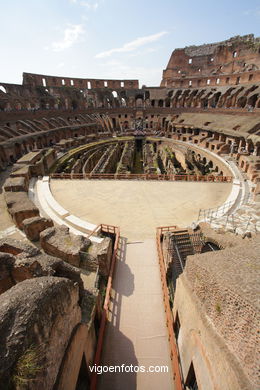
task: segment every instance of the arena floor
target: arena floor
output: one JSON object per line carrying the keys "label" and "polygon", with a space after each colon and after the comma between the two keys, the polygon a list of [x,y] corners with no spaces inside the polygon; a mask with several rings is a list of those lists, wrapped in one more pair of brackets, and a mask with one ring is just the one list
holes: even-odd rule
{"label": "arena floor", "polygon": [[180,182],[148,181],[140,181],[88,180],[56,180],[51,180],[51,190],[56,201],[70,212],[83,220],[96,224],[104,223],[119,226],[122,236],[132,240],[151,238],[155,236],[155,229],[159,226],[177,225],[179,227],[186,227],[197,220],[199,209],[211,208],[219,206],[225,202],[231,190],[232,183],[198,183],[194,182],[184,183]]}

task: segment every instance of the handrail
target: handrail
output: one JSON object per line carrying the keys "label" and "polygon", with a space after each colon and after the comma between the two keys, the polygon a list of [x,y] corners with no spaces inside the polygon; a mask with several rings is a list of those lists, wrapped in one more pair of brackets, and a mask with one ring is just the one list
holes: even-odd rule
{"label": "handrail", "polygon": [[126,174],[100,173],[76,173],[53,173],[49,175],[53,179],[96,179],[125,180],[123,179],[130,180],[138,179],[145,180],[153,180],[176,181],[180,181],[191,182],[189,181],[198,182],[222,182],[229,183],[233,181],[233,177],[229,176],[197,175],[188,175],[166,174],[149,174],[151,173],[140,174],[124,173]]}
{"label": "handrail", "polygon": [[[100,226],[102,231],[107,233],[111,233],[115,235],[115,238],[112,258],[110,267],[109,274],[103,308],[100,325],[96,350],[94,359],[93,364],[97,366],[100,364],[101,358],[102,349],[104,340],[105,329],[107,320],[110,298],[112,286],[113,277],[117,255],[119,244],[120,235],[120,231],[118,227],[111,225],[102,224],[98,226]],[[97,384],[97,372],[93,371],[91,378],[90,390],[96,390]]]}
{"label": "handrail", "polygon": [[168,331],[168,337],[170,349],[171,353],[170,354],[172,364],[173,378],[175,385],[175,390],[183,390],[183,383],[181,371],[179,364],[180,359],[173,328],[173,322],[172,313],[169,302],[169,295],[166,278],[166,273],[165,268],[162,248],[161,243],[161,237],[164,232],[168,231],[172,231],[176,229],[176,226],[169,226],[167,227],[158,227],[157,230],[156,235],[157,249],[160,269],[162,289],[163,293],[164,307],[166,318],[166,323]]}
{"label": "handrail", "polygon": [[[202,216],[203,218],[203,220],[206,221],[212,222],[212,219],[216,219],[226,214],[234,203],[235,202],[231,200],[231,201],[226,202],[219,206],[214,208],[202,209],[199,210],[198,217],[197,221],[201,221]],[[221,213],[221,215],[220,216],[217,214]]]}
{"label": "handrail", "polygon": [[91,231],[87,236],[87,238],[89,238],[100,230],[102,225],[97,225],[94,230]]}

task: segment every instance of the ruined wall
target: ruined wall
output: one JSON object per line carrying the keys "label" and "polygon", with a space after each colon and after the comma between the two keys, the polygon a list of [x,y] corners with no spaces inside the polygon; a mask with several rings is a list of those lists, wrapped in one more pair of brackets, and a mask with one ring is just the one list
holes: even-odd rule
{"label": "ruined wall", "polygon": [[[2,387],[9,388],[10,382],[21,385],[24,380],[29,390],[39,388],[49,390],[53,388],[59,368],[73,329],[81,321],[81,311],[78,303],[79,297],[78,286],[68,279],[53,277],[42,277],[23,281],[10,289],[1,296],[0,314],[1,320],[1,358],[0,374]],[[26,366],[29,356],[32,360],[30,376]]]}
{"label": "ruined wall", "polygon": [[186,378],[192,361],[194,368],[199,388],[214,389],[256,389],[260,386],[257,372],[258,352],[256,347],[257,339],[257,325],[259,321],[259,305],[257,301],[257,289],[259,273],[256,266],[260,242],[256,239],[233,248],[228,247],[222,251],[212,252],[188,257],[184,273],[178,278],[176,293],[174,299],[174,318],[178,315],[180,326],[178,337],[178,346],[180,353],[184,379]]}
{"label": "ruined wall", "polygon": [[134,148],[134,142],[132,141],[126,141],[124,147],[121,157],[121,158],[118,164],[116,173],[120,174],[121,173],[130,173],[133,166]]}
{"label": "ruined wall", "polygon": [[[186,86],[201,86],[209,84],[217,85],[236,84],[252,82],[256,82],[260,80],[260,57],[259,53],[260,39],[256,38],[252,35],[247,35],[242,37],[238,36],[225,41],[211,44],[206,44],[198,46],[190,46],[183,49],[176,49],[172,54],[166,69],[163,72],[163,78],[160,86],[171,86],[175,87]],[[213,79],[208,82],[209,76]],[[188,78],[188,84],[185,82]]]}
{"label": "ruined wall", "polygon": [[71,86],[77,88],[85,88],[89,89],[94,88],[104,88],[121,89],[119,88],[131,89],[138,88],[138,80],[117,80],[95,79],[87,79],[63,77],[36,74],[28,73],[23,73],[23,85],[36,86],[52,87],[63,86]]}

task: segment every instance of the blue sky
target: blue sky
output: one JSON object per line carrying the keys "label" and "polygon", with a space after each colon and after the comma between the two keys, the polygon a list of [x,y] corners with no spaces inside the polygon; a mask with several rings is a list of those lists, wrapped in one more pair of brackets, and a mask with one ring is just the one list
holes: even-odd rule
{"label": "blue sky", "polygon": [[176,48],[194,44],[201,44],[224,40],[232,36],[252,33],[260,37],[260,0],[237,1],[219,0],[215,2],[208,0],[160,0],[13,0],[1,0],[1,16],[0,31],[1,41],[0,82],[21,84],[22,80],[22,72],[40,73],[50,75],[90,78],[119,79],[136,78],[140,80],[140,85],[155,86],[159,85],[162,75],[162,71],[166,66],[172,51]]}

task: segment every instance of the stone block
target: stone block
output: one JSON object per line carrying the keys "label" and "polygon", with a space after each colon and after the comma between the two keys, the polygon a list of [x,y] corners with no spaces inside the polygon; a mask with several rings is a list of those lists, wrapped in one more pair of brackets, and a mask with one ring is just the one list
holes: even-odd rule
{"label": "stone block", "polygon": [[90,240],[84,237],[79,235],[75,235],[69,232],[69,228],[65,226],[55,227],[49,228],[40,233],[40,238],[41,246],[45,252],[53,256],[58,257],[67,262],[79,268],[80,262],[80,252],[86,252],[91,244]]}
{"label": "stone block", "polygon": [[94,243],[90,247],[88,252],[92,259],[96,259],[96,263],[98,264],[99,268],[99,273],[104,276],[108,276],[109,274],[110,267],[112,256],[112,240],[106,236],[100,244]]}
{"label": "stone block", "polygon": [[19,192],[26,191],[28,190],[27,185],[27,184],[24,177],[9,177],[5,182],[4,186],[4,190],[7,192]]}
{"label": "stone block", "polygon": [[11,270],[13,266],[15,261],[15,257],[13,255],[6,253],[0,253],[0,294],[4,293],[7,290],[12,287],[15,283],[11,275]]}
{"label": "stone block", "polygon": [[44,230],[50,227],[53,227],[53,222],[51,219],[47,219],[39,216],[35,216],[37,217],[28,218],[23,221],[23,229],[27,237],[32,241],[38,241],[40,238],[40,233]]}
{"label": "stone block", "polygon": [[19,388],[13,381],[15,376],[24,372],[28,375],[28,371],[22,370],[28,357],[33,358],[33,364],[37,368],[33,373],[33,378],[25,377],[29,382],[22,388],[48,390],[53,388],[67,347],[73,330],[81,322],[81,310],[79,304],[79,289],[75,283],[65,278],[53,277],[42,277],[26,280],[17,284],[1,295],[0,316],[1,320],[0,327],[0,340],[1,344],[0,355],[0,367],[1,389]]}
{"label": "stone block", "polygon": [[46,254],[42,254],[39,249],[20,241],[8,238],[0,239],[0,293],[2,293],[16,284],[21,282],[26,279],[44,276],[54,276],[67,278],[78,284],[80,292],[81,296],[84,288],[82,280],[80,276],[80,271],[76,268],[58,258],[50,256]]}
{"label": "stone block", "polygon": [[28,197],[27,193],[25,192],[6,192],[5,194],[5,198],[8,210],[18,228],[22,229],[23,227],[23,221],[28,218],[33,218],[31,217],[39,216],[39,211],[37,207],[35,205]]}

